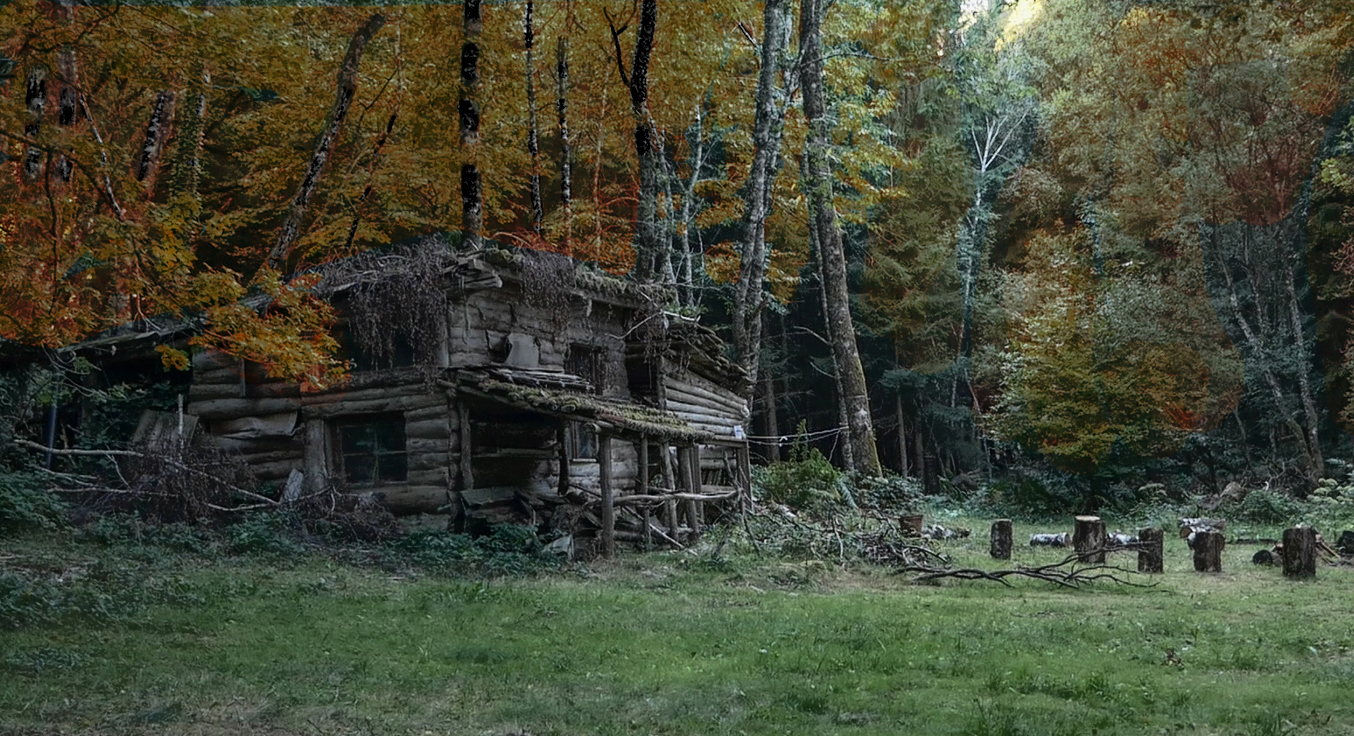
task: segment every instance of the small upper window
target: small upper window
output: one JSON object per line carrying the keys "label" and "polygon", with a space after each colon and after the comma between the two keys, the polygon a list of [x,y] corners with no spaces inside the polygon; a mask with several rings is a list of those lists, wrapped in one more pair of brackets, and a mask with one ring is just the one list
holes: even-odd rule
{"label": "small upper window", "polygon": [[566,360],[566,371],[571,374],[585,379],[591,384],[596,392],[601,393],[608,385],[607,354],[604,348],[580,343],[571,343]]}
{"label": "small upper window", "polygon": [[352,486],[375,485],[387,482],[402,482],[406,480],[408,467],[405,437],[405,422],[402,416],[380,415],[344,421],[336,426],[341,459],[343,476]]}

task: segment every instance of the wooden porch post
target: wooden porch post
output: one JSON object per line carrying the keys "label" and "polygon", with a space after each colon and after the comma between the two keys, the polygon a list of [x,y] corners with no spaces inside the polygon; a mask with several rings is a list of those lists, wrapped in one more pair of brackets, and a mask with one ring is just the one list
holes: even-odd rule
{"label": "wooden porch post", "polygon": [[[670,450],[669,440],[665,438],[660,446],[661,454],[661,469],[664,485],[667,493],[672,493],[679,490],[676,483]],[[670,498],[664,502],[664,511],[665,523],[673,540],[678,540],[679,528],[677,508],[677,503],[675,499]]]}
{"label": "wooden porch post", "polygon": [[601,512],[603,555],[609,558],[615,556],[615,533],[614,502],[612,485],[611,446],[611,436],[604,433],[599,435],[598,446],[598,455],[600,482],[600,487],[602,498]]}
{"label": "wooden porch post", "polygon": [[649,488],[649,443],[647,435],[642,435],[639,442],[638,452],[639,460],[639,472],[636,487],[636,492],[641,495],[647,495]]}
{"label": "wooden porch post", "polygon": [[473,489],[474,483],[472,468],[472,442],[471,425],[469,411],[465,395],[458,396],[457,405],[459,429],[460,458],[459,462],[460,480],[460,490],[464,492]]}
{"label": "wooden porch post", "polygon": [[558,487],[558,493],[562,498],[569,492],[571,471],[570,462],[569,429],[567,421],[561,421],[557,429],[557,439],[559,448],[558,457],[559,468]]}

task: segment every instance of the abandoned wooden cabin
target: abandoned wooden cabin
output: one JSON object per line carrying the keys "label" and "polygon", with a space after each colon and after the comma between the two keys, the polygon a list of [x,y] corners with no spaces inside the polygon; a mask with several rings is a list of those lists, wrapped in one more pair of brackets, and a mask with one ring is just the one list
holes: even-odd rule
{"label": "abandoned wooden cabin", "polygon": [[[723,497],[739,503],[748,487],[747,402],[740,397],[747,376],[724,355],[721,340],[707,328],[652,306],[653,294],[631,282],[583,268],[563,256],[496,249],[434,258],[411,251],[370,254],[328,268],[318,288],[345,316],[337,333],[350,358],[351,379],[341,387],[305,392],[294,382],[270,379],[259,366],[211,350],[194,355],[186,411],[215,442],[238,453],[261,481],[286,482],[312,493],[332,484],[345,492],[375,494],[396,514],[448,514],[453,527],[508,522],[546,524],[572,531],[582,514],[599,530],[605,551],[614,550],[617,507],[633,522],[621,539],[678,542],[700,534],[705,501]],[[389,309],[391,300],[422,304],[382,323],[359,325],[363,309]],[[424,278],[410,280],[408,271],[423,268]]]}

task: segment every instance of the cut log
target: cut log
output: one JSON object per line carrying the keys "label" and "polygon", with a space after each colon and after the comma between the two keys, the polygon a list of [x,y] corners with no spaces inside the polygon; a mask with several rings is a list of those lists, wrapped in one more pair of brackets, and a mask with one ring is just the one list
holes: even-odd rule
{"label": "cut log", "polygon": [[1030,536],[1030,546],[1068,547],[1070,540],[1070,535],[1065,532],[1061,533],[1037,533]]}
{"label": "cut log", "polygon": [[1162,573],[1164,569],[1164,532],[1158,528],[1145,528],[1138,531],[1138,555],[1137,568],[1140,573]]}
{"label": "cut log", "polygon": [[1224,534],[1219,531],[1199,531],[1194,534],[1193,557],[1195,570],[1199,572],[1222,572],[1222,555],[1225,545]]}
{"label": "cut log", "polygon": [[1105,552],[1107,541],[1107,536],[1105,524],[1098,516],[1076,516],[1075,521],[1075,529],[1073,537],[1073,546],[1083,562],[1101,564],[1105,563]]}
{"label": "cut log", "polygon": [[923,534],[924,526],[924,515],[920,514],[908,514],[900,517],[900,531],[902,536],[912,538],[919,537]]}
{"label": "cut log", "polygon": [[998,519],[992,523],[990,534],[990,556],[995,559],[1007,560],[1011,558],[1013,543],[1013,527],[1011,519]]}
{"label": "cut log", "polygon": [[1282,554],[1283,564],[1283,572],[1286,577],[1307,578],[1316,576],[1316,558],[1318,535],[1314,528],[1302,526],[1285,529],[1283,536]]}

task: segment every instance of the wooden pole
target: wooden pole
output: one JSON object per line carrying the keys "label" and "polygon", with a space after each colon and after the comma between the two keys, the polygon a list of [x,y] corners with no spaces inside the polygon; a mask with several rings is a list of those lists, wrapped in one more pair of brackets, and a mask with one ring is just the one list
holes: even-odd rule
{"label": "wooden pole", "polygon": [[469,410],[466,397],[462,394],[458,398],[457,404],[459,427],[460,458],[459,462],[460,480],[460,489],[464,491],[473,490],[474,484],[472,465],[472,434]]}
{"label": "wooden pole", "polygon": [[736,485],[740,488],[740,506],[745,510],[750,509],[752,504],[750,464],[750,447],[746,443],[737,449],[737,462],[736,466],[739,474]]}
{"label": "wooden pole", "polygon": [[1098,516],[1076,516],[1075,521],[1075,529],[1073,539],[1073,545],[1082,562],[1102,565],[1105,561],[1105,548],[1107,540],[1107,535],[1104,522]]}
{"label": "wooden pole", "polygon": [[1225,545],[1223,533],[1219,531],[1200,531],[1195,534],[1193,549],[1193,558],[1195,570],[1199,572],[1222,572],[1221,556]]}
{"label": "wooden pole", "polygon": [[1163,531],[1158,528],[1145,528],[1138,531],[1139,547],[1137,568],[1139,572],[1148,573],[1162,573],[1164,568]]}
{"label": "wooden pole", "polygon": [[990,535],[990,556],[995,559],[1010,560],[1013,544],[1013,525],[1011,519],[998,519],[992,523]]}
{"label": "wooden pole", "polygon": [[1286,577],[1305,578],[1316,577],[1316,554],[1317,534],[1314,528],[1302,526],[1285,529],[1283,536],[1283,572]]}
{"label": "wooden pole", "polygon": [[636,493],[640,495],[647,495],[649,486],[649,444],[647,436],[641,436],[638,447],[639,455],[639,472],[636,481]]}
{"label": "wooden pole", "polygon": [[611,439],[609,434],[604,433],[599,436],[598,443],[598,457],[601,495],[602,495],[601,511],[603,556],[608,557],[614,557],[616,549],[613,488],[612,490]]}
{"label": "wooden pole", "polygon": [[558,460],[559,467],[558,488],[559,495],[563,497],[569,492],[571,470],[570,461],[569,428],[567,422],[561,421],[557,430],[557,442],[559,447]]}

